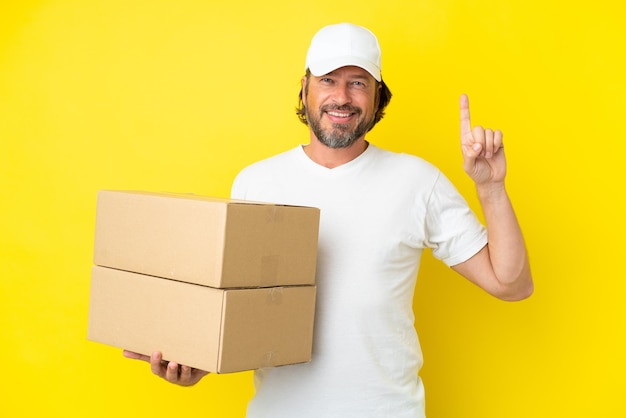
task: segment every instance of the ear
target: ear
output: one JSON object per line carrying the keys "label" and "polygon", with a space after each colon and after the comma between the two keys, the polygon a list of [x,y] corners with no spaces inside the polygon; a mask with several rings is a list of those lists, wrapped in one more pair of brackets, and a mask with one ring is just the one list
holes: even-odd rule
{"label": "ear", "polygon": [[301,80],[301,98],[302,102],[306,107],[306,86],[307,78],[305,75]]}

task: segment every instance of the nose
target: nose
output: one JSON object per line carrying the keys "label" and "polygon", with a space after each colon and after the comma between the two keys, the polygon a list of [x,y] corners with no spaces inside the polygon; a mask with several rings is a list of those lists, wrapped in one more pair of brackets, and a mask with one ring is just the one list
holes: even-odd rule
{"label": "nose", "polygon": [[351,98],[349,89],[347,85],[342,83],[337,83],[334,88],[332,94],[332,98],[334,102],[338,105],[343,105],[351,103]]}

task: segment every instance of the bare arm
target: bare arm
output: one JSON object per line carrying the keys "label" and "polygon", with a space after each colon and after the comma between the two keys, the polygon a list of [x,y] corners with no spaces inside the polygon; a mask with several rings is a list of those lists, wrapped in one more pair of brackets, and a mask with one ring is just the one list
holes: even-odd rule
{"label": "bare arm", "polygon": [[468,97],[463,95],[460,102],[461,120],[461,143],[464,161],[464,169],[475,183],[487,226],[489,243],[473,257],[466,261],[452,267],[456,271],[491,294],[504,300],[518,300],[526,298],[533,293],[533,283],[526,249],[521,230],[505,187],[506,163],[501,132],[484,129],[480,126],[471,128]]}

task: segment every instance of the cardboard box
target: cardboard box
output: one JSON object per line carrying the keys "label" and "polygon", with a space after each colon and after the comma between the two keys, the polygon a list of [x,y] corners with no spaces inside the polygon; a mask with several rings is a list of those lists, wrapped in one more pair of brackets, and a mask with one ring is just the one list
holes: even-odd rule
{"label": "cardboard box", "polygon": [[263,287],[289,285],[314,285],[315,273],[320,209],[230,200],[193,195],[118,191],[99,191],[96,220],[94,264],[219,288]]}
{"label": "cardboard box", "polygon": [[87,339],[148,355],[157,350],[162,352],[165,359],[215,373],[227,373],[310,361],[314,319],[315,285],[248,289],[220,289],[159,278],[94,265],[92,272],[91,295]]}

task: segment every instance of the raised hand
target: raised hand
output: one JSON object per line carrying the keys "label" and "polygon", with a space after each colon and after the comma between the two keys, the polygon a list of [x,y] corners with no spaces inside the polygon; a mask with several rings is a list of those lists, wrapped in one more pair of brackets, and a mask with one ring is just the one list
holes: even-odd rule
{"label": "raised hand", "polygon": [[461,144],[463,155],[463,167],[466,172],[473,180],[478,185],[489,183],[503,182],[506,174],[506,161],[503,146],[503,133],[499,130],[485,129],[480,126],[471,127],[469,104],[468,96],[464,94],[460,99],[460,128]]}

